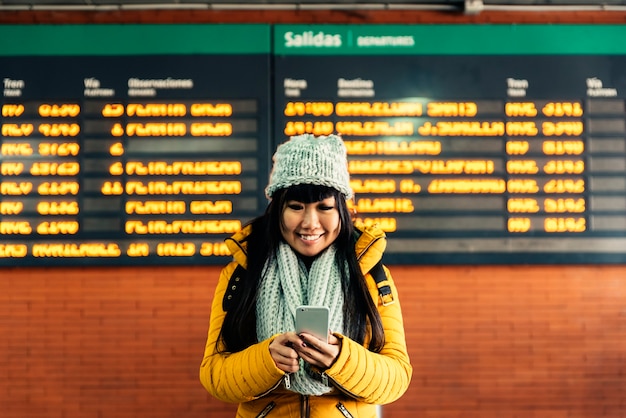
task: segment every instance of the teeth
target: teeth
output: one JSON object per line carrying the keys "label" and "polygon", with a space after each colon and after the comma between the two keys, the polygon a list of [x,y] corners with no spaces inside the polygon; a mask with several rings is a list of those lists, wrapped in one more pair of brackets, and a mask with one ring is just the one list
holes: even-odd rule
{"label": "teeth", "polygon": [[317,239],[322,235],[301,235],[301,238],[305,240],[312,241]]}

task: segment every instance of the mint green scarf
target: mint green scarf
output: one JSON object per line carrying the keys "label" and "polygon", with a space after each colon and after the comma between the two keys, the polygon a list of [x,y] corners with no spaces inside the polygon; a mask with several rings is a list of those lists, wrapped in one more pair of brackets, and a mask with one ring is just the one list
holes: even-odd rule
{"label": "mint green scarf", "polygon": [[[281,242],[275,258],[267,261],[263,273],[256,310],[257,320],[257,335],[260,342],[276,334],[295,330],[295,315],[296,307],[303,305],[327,306],[330,311],[330,328],[332,332],[343,333],[343,307],[344,299],[342,291],[340,270],[335,258],[336,250],[333,244],[316,257],[308,272],[305,265],[287,243]],[[331,388],[312,378],[310,366],[301,359],[300,370],[291,376],[291,390],[306,395],[320,395],[329,392]]]}

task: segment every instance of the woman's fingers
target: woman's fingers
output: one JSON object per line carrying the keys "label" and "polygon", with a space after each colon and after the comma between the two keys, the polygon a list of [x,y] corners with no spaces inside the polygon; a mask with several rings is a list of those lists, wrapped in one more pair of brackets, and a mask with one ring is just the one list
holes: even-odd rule
{"label": "woman's fingers", "polygon": [[300,343],[294,344],[293,346],[298,355],[311,364],[319,368],[326,369],[331,366],[339,355],[340,347],[340,340],[334,336],[329,334],[328,343],[306,333],[302,333],[300,336]]}
{"label": "woman's fingers", "polygon": [[299,356],[297,352],[293,347],[293,343],[294,337],[289,335],[294,333],[286,333],[278,336],[270,343],[269,348],[270,354],[276,365],[279,369],[289,373],[296,372],[299,368]]}

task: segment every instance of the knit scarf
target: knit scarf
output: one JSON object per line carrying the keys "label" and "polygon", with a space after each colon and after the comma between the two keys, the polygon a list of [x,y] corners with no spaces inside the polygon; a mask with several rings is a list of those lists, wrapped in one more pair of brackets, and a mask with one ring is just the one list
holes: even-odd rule
{"label": "knit scarf", "polygon": [[[305,265],[287,243],[281,242],[277,250],[276,257],[268,260],[265,265],[259,291],[256,311],[257,321],[256,326],[259,342],[279,333],[295,330],[295,310],[300,305],[316,305],[329,307],[330,321],[330,329],[334,332],[343,333],[343,297],[340,270],[335,258],[336,250],[333,244],[316,257],[308,271]],[[299,371],[291,375],[291,390],[306,395],[320,395],[329,392],[331,388],[312,378],[312,371],[310,365],[301,359]]]}

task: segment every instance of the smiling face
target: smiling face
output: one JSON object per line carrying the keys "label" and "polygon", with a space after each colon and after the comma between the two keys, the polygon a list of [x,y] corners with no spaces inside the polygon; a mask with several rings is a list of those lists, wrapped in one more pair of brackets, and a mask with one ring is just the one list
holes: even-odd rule
{"label": "smiling face", "polygon": [[319,201],[306,203],[295,200],[286,200],[282,214],[281,233],[286,242],[291,246],[293,250],[305,257],[314,257],[330,246],[337,238],[340,232],[341,226],[340,216],[335,197],[331,196]]}

